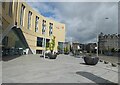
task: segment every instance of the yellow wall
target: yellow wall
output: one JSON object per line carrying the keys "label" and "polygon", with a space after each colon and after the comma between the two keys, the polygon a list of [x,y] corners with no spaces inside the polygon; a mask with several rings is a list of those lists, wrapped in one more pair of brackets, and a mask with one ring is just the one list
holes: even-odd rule
{"label": "yellow wall", "polygon": [[[56,38],[55,43],[56,43],[55,47],[55,51],[57,51],[58,42],[64,42],[65,40],[65,24],[60,23],[53,20],[47,18],[41,15],[39,15],[41,14],[32,9],[32,7],[30,7],[27,3],[23,2],[14,2],[13,5],[13,16],[11,17],[8,15],[9,3],[10,2],[6,3],[5,4],[5,9],[3,9],[3,14],[2,16],[4,21],[3,28],[4,30],[9,24],[14,23],[14,25],[16,20],[17,24],[17,27],[22,29],[24,35],[30,48],[35,51],[36,50],[42,50],[45,48],[39,47],[36,46],[37,41],[37,37],[44,37],[44,35],[42,35],[42,21],[45,20],[46,20],[46,25],[47,27],[45,35],[46,33],[45,37],[48,39],[51,39],[52,36],[49,36],[49,23],[53,23],[53,34]],[[20,21],[21,7],[22,3],[25,7],[25,9],[23,21],[23,26],[20,26]],[[28,12],[30,11],[32,12],[31,25],[30,29],[28,29]],[[37,15],[39,17],[38,32],[35,32],[35,21]]]}

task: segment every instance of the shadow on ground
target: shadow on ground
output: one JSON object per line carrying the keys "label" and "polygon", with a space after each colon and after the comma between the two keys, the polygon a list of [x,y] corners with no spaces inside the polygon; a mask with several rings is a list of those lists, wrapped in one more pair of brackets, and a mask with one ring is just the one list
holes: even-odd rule
{"label": "shadow on ground", "polygon": [[12,56],[2,56],[2,61],[9,61],[17,58],[21,56],[22,55],[14,55]]}
{"label": "shadow on ground", "polygon": [[75,73],[79,75],[80,75],[88,79],[93,81],[94,82],[98,84],[96,85],[119,85],[108,80],[102,78],[91,73],[87,72],[78,71],[78,72]]}

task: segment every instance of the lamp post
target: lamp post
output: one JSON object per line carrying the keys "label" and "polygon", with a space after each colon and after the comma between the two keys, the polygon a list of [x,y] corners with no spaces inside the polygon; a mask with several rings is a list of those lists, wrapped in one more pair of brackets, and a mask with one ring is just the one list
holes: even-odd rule
{"label": "lamp post", "polygon": [[97,58],[98,56],[98,43],[99,39],[98,41],[99,37],[98,39],[98,33],[97,36]]}
{"label": "lamp post", "polygon": [[[96,55],[98,58],[98,32],[97,30],[96,41],[96,46],[97,44],[96,51]],[[96,30],[97,28],[97,20],[95,20],[96,26]]]}
{"label": "lamp post", "polygon": [[[97,34],[97,39],[96,37],[97,43],[97,47],[96,48],[97,52],[96,53],[98,58],[98,52],[99,54],[98,49],[99,45],[98,44],[99,40],[98,31]],[[105,20],[108,20],[110,18],[106,17]],[[97,27],[97,20],[96,22],[96,29]]]}

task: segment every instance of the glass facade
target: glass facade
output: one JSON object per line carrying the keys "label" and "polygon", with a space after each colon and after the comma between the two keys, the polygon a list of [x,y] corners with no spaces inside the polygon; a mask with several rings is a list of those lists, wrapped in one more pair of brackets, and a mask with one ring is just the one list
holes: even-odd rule
{"label": "glass facade", "polygon": [[5,10],[5,2],[2,2],[2,6]]}
{"label": "glass facade", "polygon": [[[20,53],[18,50],[19,48],[24,49],[28,48],[28,47],[24,45],[23,40],[21,39],[19,34],[18,34],[13,30],[11,30],[2,41],[2,45],[3,45],[2,49],[3,51],[2,55],[5,56],[12,55],[16,55]],[[22,55],[22,52],[21,53]]]}
{"label": "glass facade", "polygon": [[46,46],[48,49],[49,45],[50,39],[46,39]]}
{"label": "glass facade", "polygon": [[[44,47],[45,45],[45,39],[40,37],[37,37],[37,46],[40,47]],[[50,39],[46,39],[46,47],[49,47],[49,43]]]}
{"label": "glass facade", "polygon": [[59,53],[63,53],[64,51],[64,43],[62,42],[58,42],[58,51]]}
{"label": "glass facade", "polygon": [[44,38],[38,37],[37,38],[37,46],[39,47],[43,47],[43,41],[42,43],[43,39]]}

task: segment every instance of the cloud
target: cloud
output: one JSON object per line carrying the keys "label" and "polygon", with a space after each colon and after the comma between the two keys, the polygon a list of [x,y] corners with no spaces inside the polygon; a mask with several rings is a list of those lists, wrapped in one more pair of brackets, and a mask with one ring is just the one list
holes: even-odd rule
{"label": "cloud", "polygon": [[[111,33],[109,34],[117,33],[118,29],[118,6],[117,2],[37,2],[33,2],[28,4],[32,5],[31,6],[37,10],[43,15],[47,17],[51,18],[60,22],[61,22],[65,23],[66,27],[66,40],[68,41],[72,40],[71,39],[75,41],[79,41],[81,43],[96,42],[96,38],[97,34],[98,33],[102,32],[106,34]],[[110,18],[107,20],[105,20],[106,17]]]}

